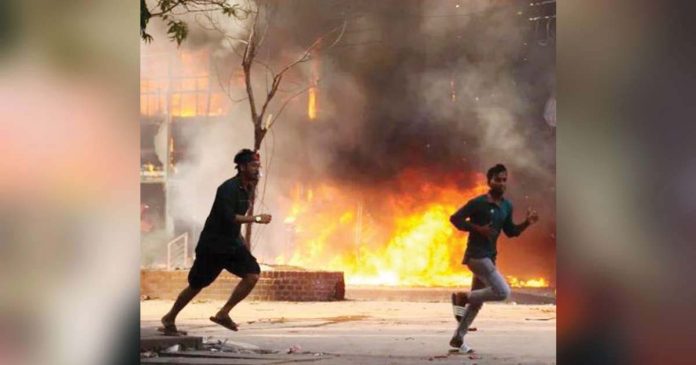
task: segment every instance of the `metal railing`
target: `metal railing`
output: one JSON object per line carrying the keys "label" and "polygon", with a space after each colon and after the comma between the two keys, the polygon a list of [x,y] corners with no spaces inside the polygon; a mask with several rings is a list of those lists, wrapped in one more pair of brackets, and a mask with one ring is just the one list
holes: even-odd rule
{"label": "metal railing", "polygon": [[184,233],[167,243],[167,270],[173,270],[172,262],[173,258],[174,246],[179,242],[183,242],[183,245],[179,245],[183,248],[182,256],[183,254],[183,267],[187,268],[189,264],[188,249],[188,233]]}

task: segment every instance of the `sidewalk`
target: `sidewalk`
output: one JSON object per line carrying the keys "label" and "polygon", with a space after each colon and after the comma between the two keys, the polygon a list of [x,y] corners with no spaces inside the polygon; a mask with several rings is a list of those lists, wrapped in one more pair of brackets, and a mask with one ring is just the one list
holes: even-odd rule
{"label": "sidewalk", "polygon": [[[293,302],[243,302],[230,314],[240,326],[240,332],[231,332],[207,320],[224,303],[220,301],[194,302],[181,313],[177,323],[180,329],[188,331],[190,336],[198,336],[208,349],[216,344],[226,346],[227,350],[241,353],[265,355],[254,359],[227,358],[194,362],[189,358],[176,357],[177,361],[162,357],[155,360],[149,359],[143,363],[239,364],[246,363],[261,364],[300,363],[310,361],[314,364],[410,364],[434,363],[449,364],[555,364],[556,348],[556,307],[552,305],[486,304],[473,326],[478,329],[468,335],[467,343],[476,350],[474,355],[450,354],[448,343],[455,326],[450,304],[444,303],[366,301],[318,302],[297,303]],[[141,325],[144,333],[153,333],[162,314],[169,309],[172,301],[148,300],[141,303]],[[297,354],[287,355],[289,351]]]}

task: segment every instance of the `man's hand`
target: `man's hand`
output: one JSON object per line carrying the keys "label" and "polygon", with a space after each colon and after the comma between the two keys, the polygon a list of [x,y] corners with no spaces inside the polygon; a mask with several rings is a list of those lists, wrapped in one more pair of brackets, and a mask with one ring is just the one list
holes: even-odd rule
{"label": "man's hand", "polygon": [[492,226],[493,225],[489,223],[488,225],[474,225],[476,232],[482,235],[492,241],[498,233]]}
{"label": "man's hand", "polygon": [[538,221],[539,217],[537,211],[531,208],[528,208],[527,212],[526,221],[530,224],[536,223]]}
{"label": "man's hand", "polygon": [[256,220],[256,219],[254,220],[258,223],[264,224],[267,224],[271,222],[272,216],[269,214],[260,214],[256,216],[255,215],[255,219],[257,217],[260,219]]}

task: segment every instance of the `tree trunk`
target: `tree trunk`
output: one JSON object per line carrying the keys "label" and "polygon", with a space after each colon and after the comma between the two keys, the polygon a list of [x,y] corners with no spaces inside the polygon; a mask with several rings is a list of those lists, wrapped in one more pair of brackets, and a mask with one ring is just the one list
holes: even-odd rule
{"label": "tree trunk", "polygon": [[[265,136],[266,130],[263,129],[262,120],[263,115],[254,121],[254,152],[259,152],[262,141]],[[249,214],[253,216],[255,209],[255,200],[258,182],[253,185],[252,190],[250,196],[250,205]],[[247,243],[249,249],[251,252],[251,247],[252,227],[253,223],[247,223],[245,231],[245,239]]]}

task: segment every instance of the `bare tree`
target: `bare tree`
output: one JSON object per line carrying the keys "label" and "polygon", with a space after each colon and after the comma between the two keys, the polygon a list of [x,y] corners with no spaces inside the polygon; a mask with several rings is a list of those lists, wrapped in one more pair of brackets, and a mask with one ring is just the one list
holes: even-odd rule
{"label": "bare tree", "polygon": [[[302,87],[298,93],[294,93],[291,98],[287,98],[273,118],[265,126],[263,121],[269,107],[277,92],[285,74],[299,64],[309,61],[314,54],[331,47],[339,42],[345,30],[346,22],[330,30],[325,34],[319,37],[305,49],[299,57],[285,65],[276,72],[270,66],[264,65],[265,70],[272,78],[271,84],[263,98],[259,100],[260,108],[257,104],[252,82],[252,68],[256,62],[256,57],[267,33],[271,18],[266,21],[261,32],[259,32],[259,20],[262,9],[257,9],[254,13],[248,36],[244,42],[244,50],[242,60],[242,66],[244,73],[245,83],[252,121],[254,125],[254,149],[258,151],[266,134],[278,118],[290,100],[308,89]],[[273,9],[265,9],[269,13],[273,13]],[[328,40],[333,42],[327,45]]]}
{"label": "bare tree", "polygon": [[[234,48],[243,51],[239,54],[244,77],[246,97],[242,100],[248,100],[251,118],[254,128],[254,151],[258,152],[266,135],[292,100],[307,91],[312,85],[305,85],[286,93],[290,94],[279,103],[274,102],[284,77],[297,66],[310,60],[313,56],[338,44],[344,35],[347,25],[347,17],[337,21],[337,25],[319,36],[294,58],[275,70],[271,65],[258,59],[259,52],[262,48],[270,27],[273,22],[279,2],[271,1],[229,0],[157,0],[154,13],[146,7],[145,0],[141,0],[141,35],[145,41],[152,38],[144,32],[149,18],[158,17],[167,22],[170,38],[179,44],[188,36],[188,27],[182,17],[187,14],[196,13],[204,18],[204,22],[197,22],[202,28],[215,31],[220,34],[225,42]],[[244,24],[244,31],[230,34],[229,29],[221,25],[219,16],[220,12],[231,19]],[[271,81],[266,87],[265,92],[257,94],[254,87],[255,77],[262,76]],[[251,195],[250,214],[254,214],[256,187],[255,185]],[[251,224],[247,224],[245,235],[249,245],[251,241]],[[256,64],[262,67],[262,74],[254,73]],[[229,88],[226,93],[231,97]]]}
{"label": "bare tree", "polygon": [[[263,64],[265,75],[272,80],[264,95],[257,100],[253,85],[253,65],[262,63],[257,60],[258,51],[262,46],[276,10],[268,2],[246,10],[253,16],[249,29],[248,36],[242,41],[244,45],[241,65],[243,70],[247,97],[250,108],[251,120],[254,126],[254,150],[259,151],[265,136],[278,119],[290,101],[308,90],[310,86],[301,87],[293,92],[277,107],[275,113],[264,124],[264,120],[286,74],[298,65],[308,61],[317,53],[335,46],[341,40],[347,25],[346,18],[340,24],[317,38],[295,59],[286,64],[276,71],[270,66]],[[245,233],[245,238],[250,245],[251,239],[252,225],[248,224]],[[250,214],[254,214],[256,187],[254,187],[251,202]]]}

